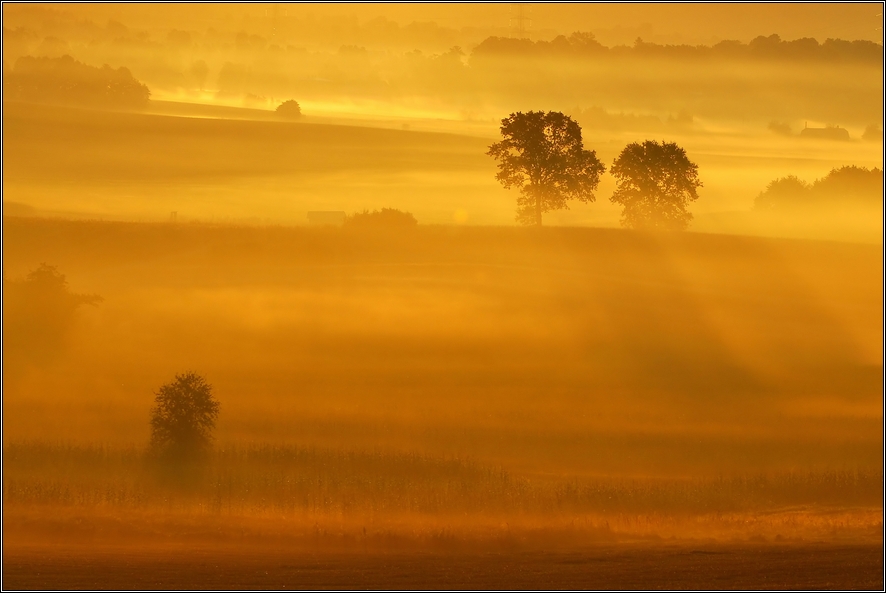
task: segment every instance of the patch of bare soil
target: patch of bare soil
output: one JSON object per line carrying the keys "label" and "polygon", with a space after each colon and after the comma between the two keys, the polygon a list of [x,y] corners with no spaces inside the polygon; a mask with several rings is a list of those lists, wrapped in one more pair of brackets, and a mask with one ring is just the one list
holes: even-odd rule
{"label": "patch of bare soil", "polygon": [[595,546],[569,552],[520,551],[432,553],[377,552],[313,553],[303,550],[164,547],[147,549],[50,547],[34,546],[3,549],[3,586],[4,590],[73,589],[454,589],[801,589],[883,589],[883,545],[786,544],[754,545],[690,544],[647,546],[611,544]]}

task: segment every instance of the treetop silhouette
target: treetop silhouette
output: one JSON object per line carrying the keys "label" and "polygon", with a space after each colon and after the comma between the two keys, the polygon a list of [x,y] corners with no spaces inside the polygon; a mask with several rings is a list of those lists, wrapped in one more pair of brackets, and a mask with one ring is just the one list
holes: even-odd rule
{"label": "treetop silhouette", "polygon": [[694,216],[686,209],[688,203],[698,199],[697,189],[703,185],[698,176],[698,167],[688,159],[685,150],[675,143],[648,141],[641,143],[630,143],[614,161],[610,171],[617,181],[617,188],[609,200],[623,206],[622,225],[637,229],[684,230]]}
{"label": "treetop silhouette", "polygon": [[517,112],[502,120],[501,131],[503,139],[489,147],[487,154],[497,160],[499,169],[496,178],[506,189],[519,188],[521,193],[517,200],[517,221],[523,224],[541,226],[544,212],[568,208],[567,201],[575,198],[586,203],[595,201],[594,193],[605,167],[593,151],[584,150],[580,125],[569,117],[559,112],[530,111],[526,113]]}
{"label": "treetop silhouette", "polygon": [[285,101],[278,106],[275,111],[278,116],[291,119],[295,119],[300,118],[302,114],[300,106],[297,101],[291,99],[286,101]]}
{"label": "treetop silhouette", "polygon": [[114,69],[106,64],[100,68],[90,66],[75,60],[68,55],[56,58],[24,56],[18,59],[11,71],[4,71],[5,99],[15,101],[80,104],[108,107],[144,107],[148,102],[151,93],[147,86],[135,79],[126,67]]}
{"label": "treetop silhouette", "polygon": [[151,419],[151,450],[157,456],[172,461],[184,461],[198,457],[207,451],[212,441],[212,431],[219,413],[219,403],[213,398],[211,385],[201,376],[193,372],[187,372],[175,376],[175,380],[160,387],[157,393]]}
{"label": "treetop silhouette", "polygon": [[755,199],[755,209],[759,211],[785,212],[797,209],[816,208],[841,208],[852,205],[859,206],[883,206],[883,171],[878,168],[869,169],[851,165],[833,169],[824,177],[808,183],[793,175],[773,180],[767,186]]}

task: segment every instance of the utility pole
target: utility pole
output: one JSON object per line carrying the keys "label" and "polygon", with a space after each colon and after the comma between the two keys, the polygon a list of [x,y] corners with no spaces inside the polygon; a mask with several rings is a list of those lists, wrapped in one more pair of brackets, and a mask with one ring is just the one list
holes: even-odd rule
{"label": "utility pole", "polygon": [[[264,12],[265,17],[269,19],[270,29],[270,39],[272,43],[278,41],[277,35],[280,23],[280,7],[278,3],[274,3],[272,7],[269,10],[266,6]],[[282,15],[285,20],[288,16],[288,9],[284,6]]]}
{"label": "utility pole", "polygon": [[878,25],[875,29],[877,31],[879,38],[879,42],[883,45],[883,13],[881,8],[881,11],[877,13],[876,17]]}
{"label": "utility pole", "polygon": [[276,38],[278,22],[278,16],[279,6],[276,2],[273,6],[271,34],[271,41],[276,43]]}

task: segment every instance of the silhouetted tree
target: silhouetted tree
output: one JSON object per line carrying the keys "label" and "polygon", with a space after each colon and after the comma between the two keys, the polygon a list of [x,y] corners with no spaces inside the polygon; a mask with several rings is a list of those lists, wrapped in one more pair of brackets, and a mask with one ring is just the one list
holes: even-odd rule
{"label": "silhouetted tree", "polygon": [[595,200],[594,192],[605,169],[594,151],[584,150],[580,125],[561,112],[531,112],[517,112],[502,120],[501,131],[504,140],[491,145],[487,153],[498,161],[499,172],[495,176],[507,190],[516,186],[522,192],[517,201],[517,222],[541,226],[543,212],[567,208],[567,200],[574,198],[587,203]]}
{"label": "silhouetted tree", "polygon": [[862,135],[862,139],[869,141],[883,141],[883,133],[881,127],[877,124],[869,124]]}
{"label": "silhouetted tree", "polygon": [[114,69],[106,64],[100,68],[89,66],[75,60],[68,55],[57,58],[23,56],[17,60],[12,71],[5,78],[4,99],[31,102],[67,103],[114,107],[144,107],[148,102],[151,93],[147,86],[136,80],[128,69],[123,67]]}
{"label": "silhouetted tree", "polygon": [[793,132],[789,124],[784,122],[772,121],[767,126],[769,130],[776,134],[783,136],[792,136]]}
{"label": "silhouetted tree", "polygon": [[209,72],[209,68],[205,61],[199,60],[191,64],[189,72],[193,80],[201,90],[204,88],[205,82]]}
{"label": "silhouetted tree", "polygon": [[151,450],[156,456],[172,461],[186,461],[198,458],[208,450],[212,440],[212,431],[219,413],[219,403],[213,398],[212,388],[203,377],[193,372],[187,372],[176,376],[174,381],[162,386],[156,394],[155,403],[151,418]]}
{"label": "silhouetted tree", "polygon": [[288,118],[298,118],[302,115],[301,112],[300,105],[294,100],[287,100],[279,105],[275,110],[277,115]]}
{"label": "silhouetted tree", "polygon": [[102,301],[101,296],[74,293],[70,291],[65,277],[56,267],[43,263],[21,280],[7,279],[4,270],[3,285],[3,339],[4,361],[38,362],[52,358],[63,348],[66,337],[74,321],[76,310],[83,305],[94,305]]}
{"label": "silhouetted tree", "polygon": [[614,161],[610,171],[617,181],[617,187],[610,200],[623,206],[621,225],[636,228],[684,230],[694,216],[686,209],[688,202],[698,200],[697,188],[703,186],[698,177],[698,167],[687,158],[685,150],[674,143],[647,141],[628,144]]}
{"label": "silhouetted tree", "polygon": [[811,198],[811,186],[796,176],[792,175],[774,180],[767,185],[766,189],[755,198],[755,209],[763,211],[777,210],[786,207],[799,206],[808,203]]}
{"label": "silhouetted tree", "polygon": [[883,171],[876,167],[872,169],[851,165],[832,169],[826,176],[815,181],[812,185],[812,192],[816,200],[820,202],[836,204],[847,201],[853,201],[883,204]]}

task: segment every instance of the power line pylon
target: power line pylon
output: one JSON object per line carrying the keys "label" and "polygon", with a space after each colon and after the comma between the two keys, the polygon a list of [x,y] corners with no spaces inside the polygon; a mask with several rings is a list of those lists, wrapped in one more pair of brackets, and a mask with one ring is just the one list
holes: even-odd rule
{"label": "power line pylon", "polygon": [[531,39],[531,27],[532,23],[531,16],[531,5],[523,3],[512,3],[510,13],[510,26],[512,37],[519,39]]}

